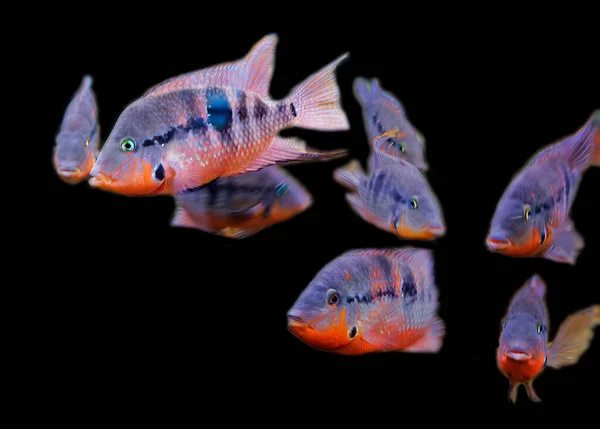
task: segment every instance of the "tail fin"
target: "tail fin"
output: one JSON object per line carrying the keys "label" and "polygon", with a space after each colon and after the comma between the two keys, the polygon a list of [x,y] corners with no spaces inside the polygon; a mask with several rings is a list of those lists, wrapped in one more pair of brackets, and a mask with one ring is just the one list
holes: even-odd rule
{"label": "tail fin", "polygon": [[202,229],[189,215],[188,213],[176,199],[175,201],[175,209],[170,223],[171,227],[178,227],[187,228]]}
{"label": "tail fin", "polygon": [[593,136],[594,142],[593,153],[591,162],[592,166],[600,167],[600,108],[593,113],[592,118],[592,122],[594,126],[594,138]]}
{"label": "tail fin", "polygon": [[371,97],[372,85],[370,81],[362,77],[358,77],[354,80],[353,87],[353,93],[357,101],[363,106],[368,103]]}
{"label": "tail fin", "polygon": [[593,330],[596,325],[600,324],[600,305],[595,305],[579,311],[567,317],[560,326],[557,334],[553,342],[549,344],[549,348],[547,356],[547,365],[556,369],[576,364],[580,358],[589,347],[594,334]]}
{"label": "tail fin", "polygon": [[322,131],[341,131],[351,129],[347,117],[341,106],[340,91],[335,76],[335,72],[340,63],[346,59],[349,54],[345,54],[312,75],[294,88],[286,101],[296,113],[296,117],[292,122],[293,126]]}
{"label": "tail fin", "polygon": [[84,89],[88,89],[92,86],[93,82],[93,77],[92,79],[91,75],[84,75],[83,79],[82,77],[81,88]]}
{"label": "tail fin", "polygon": [[344,166],[339,168],[334,171],[334,180],[338,183],[353,191],[357,190],[360,183],[360,180],[364,177],[364,173],[358,160],[353,160]]}

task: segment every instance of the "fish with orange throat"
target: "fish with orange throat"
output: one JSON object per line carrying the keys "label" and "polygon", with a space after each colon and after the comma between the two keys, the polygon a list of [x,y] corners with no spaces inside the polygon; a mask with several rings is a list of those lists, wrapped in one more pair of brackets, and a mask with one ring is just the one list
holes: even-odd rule
{"label": "fish with orange throat", "polygon": [[279,166],[270,166],[258,171],[245,173],[240,175],[220,178],[200,187],[183,191],[175,196],[176,208],[171,223],[174,227],[194,228],[229,238],[240,239],[251,236],[268,227],[285,221],[307,210],[313,203],[313,198],[300,182]]}
{"label": "fish with orange throat", "polygon": [[583,127],[577,132],[547,147],[534,156],[512,180],[499,202],[492,219],[486,242],[489,251],[515,257],[540,257],[557,262],[574,265],[579,254],[584,246],[584,240],[575,229],[570,214],[582,177],[587,169],[592,166],[600,166],[600,110],[596,110]]}
{"label": "fish with orange throat", "polygon": [[390,232],[403,239],[431,240],[444,236],[446,229],[442,208],[427,180],[415,166],[400,158],[374,151],[369,161],[370,173],[365,175],[357,159],[334,171],[334,180],[352,192],[346,194],[346,199],[350,206],[363,220],[383,230]]}
{"label": "fish with orange throat", "polygon": [[600,305],[594,305],[571,314],[561,324],[552,342],[548,342],[549,319],[545,301],[546,286],[539,275],[534,275],[517,291],[511,300],[506,314],[502,321],[502,328],[497,351],[497,362],[499,369],[509,380],[509,400],[515,404],[519,386],[524,385],[527,395],[532,401],[541,402],[532,385],[533,381],[547,366],[556,369],[576,364],[584,353],[588,349],[594,334],[594,327],[600,324]]}
{"label": "fish with orange throat", "polygon": [[364,124],[367,136],[374,150],[405,159],[423,172],[427,171],[428,167],[425,157],[425,140],[423,136],[412,124],[408,119],[404,108],[400,101],[389,92],[382,88],[378,79],[369,80],[362,77],[354,79],[353,87],[354,95],[362,108]]}
{"label": "fish with orange throat", "polygon": [[65,183],[76,184],[88,178],[98,154],[99,138],[99,129],[97,115],[97,106],[95,96],[92,87],[93,80],[90,75],[86,75],[68,105],[63,118],[60,129],[56,137],[53,153],[53,165],[59,176]]}
{"label": "fish with orange throat", "polygon": [[402,249],[360,249],[346,252],[323,267],[302,293],[287,314],[288,329],[303,342],[316,349],[346,355],[357,355],[374,352],[388,352],[397,351],[421,353],[437,353],[442,347],[445,334],[445,324],[437,314],[438,304],[438,291],[435,284],[433,255],[431,250],[407,247]]}
{"label": "fish with orange throat", "polygon": [[340,131],[350,129],[347,117],[341,106],[340,93],[335,74],[337,68],[348,55],[343,55],[296,86],[286,98],[274,102],[268,94],[274,67],[274,52],[277,41],[277,35],[268,35],[259,41],[244,58],[171,78],[152,88],[123,111],[107,139],[91,172],[90,186],[117,193],[132,196],[155,195],[174,195],[186,189],[200,186],[220,177],[226,177],[257,170],[273,164],[326,160],[346,155],[346,149],[321,152],[308,148],[304,142],[296,138],[285,138],[277,135],[283,128],[298,127],[323,131]]}

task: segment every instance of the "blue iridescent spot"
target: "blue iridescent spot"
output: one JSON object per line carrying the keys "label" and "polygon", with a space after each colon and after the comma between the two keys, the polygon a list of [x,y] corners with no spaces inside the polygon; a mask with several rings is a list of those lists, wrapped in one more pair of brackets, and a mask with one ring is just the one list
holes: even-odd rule
{"label": "blue iridescent spot", "polygon": [[288,189],[287,185],[282,183],[276,187],[276,196],[280,197],[281,196],[285,195],[287,193]]}
{"label": "blue iridescent spot", "polygon": [[212,87],[206,89],[207,113],[207,123],[218,131],[223,131],[231,125],[232,117],[233,116],[231,107],[224,91],[218,88]]}

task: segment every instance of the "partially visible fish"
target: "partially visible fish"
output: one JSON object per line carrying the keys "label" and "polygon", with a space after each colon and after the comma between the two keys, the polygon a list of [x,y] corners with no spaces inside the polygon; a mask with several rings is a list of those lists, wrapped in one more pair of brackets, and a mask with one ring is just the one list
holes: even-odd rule
{"label": "partially visible fish", "polygon": [[220,178],[200,187],[187,190],[175,196],[176,207],[171,226],[193,228],[230,238],[240,239],[251,236],[268,227],[285,221],[307,210],[313,203],[312,196],[300,182],[279,166],[270,166],[258,171],[245,173],[236,176]]}
{"label": "partially visible fish", "polygon": [[341,106],[340,93],[334,72],[348,54],[343,55],[295,87],[285,99],[277,101],[271,100],[268,94],[274,66],[274,51],[278,36],[270,34],[259,41],[243,59],[211,67],[172,78],[152,88],[123,111],[106,141],[92,171],[91,186],[126,195],[174,195],[186,189],[206,184],[220,177],[226,177],[257,170],[278,163],[326,160],[345,156],[346,150],[320,152],[307,148],[304,142],[295,138],[282,138],[276,134],[285,128],[296,127],[325,131],[337,131],[350,129],[347,117]]}
{"label": "partially visible fish", "polygon": [[378,79],[368,80],[359,76],[354,82],[353,88],[355,97],[361,106],[367,136],[374,149],[390,155],[403,158],[423,172],[428,171],[428,166],[425,160],[425,140],[421,133],[413,126],[407,118],[405,110],[400,102],[390,93],[382,89]]}
{"label": "partially visible fish", "polygon": [[512,180],[502,196],[494,213],[486,241],[486,245],[489,251],[515,257],[540,257],[562,263],[575,264],[578,256],[584,246],[584,240],[576,230],[569,214],[584,172],[591,166],[600,166],[600,110],[596,110],[579,131],[539,151]]}
{"label": "partially visible fish", "polygon": [[427,180],[415,166],[402,159],[375,151],[370,159],[370,173],[366,176],[357,160],[335,170],[333,179],[353,192],[346,193],[346,199],[354,211],[364,220],[381,229],[406,239],[430,240],[444,236],[446,229],[442,208]]}
{"label": "partially visible fish", "polygon": [[528,396],[532,401],[539,402],[540,400],[532,385],[535,378],[548,366],[556,369],[575,364],[589,347],[593,336],[593,330],[600,322],[600,305],[594,305],[574,313],[564,320],[552,342],[548,342],[549,319],[545,301],[546,286],[539,275],[534,275],[517,291],[511,300],[506,314],[502,321],[502,328],[497,351],[497,362],[499,369],[509,380],[509,398],[512,403],[516,402],[519,385],[524,385]]}
{"label": "partially visible fish", "polygon": [[53,152],[53,165],[59,176],[65,183],[75,184],[80,182],[88,177],[98,155],[99,137],[99,129],[95,96],[91,87],[93,82],[92,76],[86,75],[68,105],[63,118],[60,129],[57,135]]}
{"label": "partially visible fish", "polygon": [[360,249],[347,252],[338,257],[322,268],[301,294],[287,314],[289,330],[302,341],[313,348],[345,355],[358,355],[367,353],[399,351],[421,353],[436,353],[442,348],[445,331],[444,321],[437,315],[439,293],[435,284],[433,255],[431,250],[408,247],[403,249]]}

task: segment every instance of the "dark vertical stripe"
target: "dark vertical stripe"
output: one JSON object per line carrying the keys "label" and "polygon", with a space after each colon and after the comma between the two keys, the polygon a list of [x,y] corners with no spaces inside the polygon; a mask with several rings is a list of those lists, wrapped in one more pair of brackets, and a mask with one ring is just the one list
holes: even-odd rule
{"label": "dark vertical stripe", "polygon": [[386,173],[382,172],[377,175],[373,187],[373,195],[374,201],[377,201],[385,180],[387,176]]}
{"label": "dark vertical stripe", "polygon": [[259,120],[263,119],[267,114],[268,111],[267,106],[259,97],[255,97],[254,100],[255,105],[254,106],[254,117]]}
{"label": "dark vertical stripe", "polygon": [[238,103],[239,107],[238,112],[238,118],[239,118],[241,122],[245,122],[248,118],[248,110],[247,106],[246,93],[243,91],[239,91],[238,94]]}
{"label": "dark vertical stripe", "polygon": [[567,207],[569,202],[569,197],[571,189],[571,177],[569,172],[565,164],[564,163],[560,163],[561,171],[562,171],[563,179],[565,185],[566,201]]}

